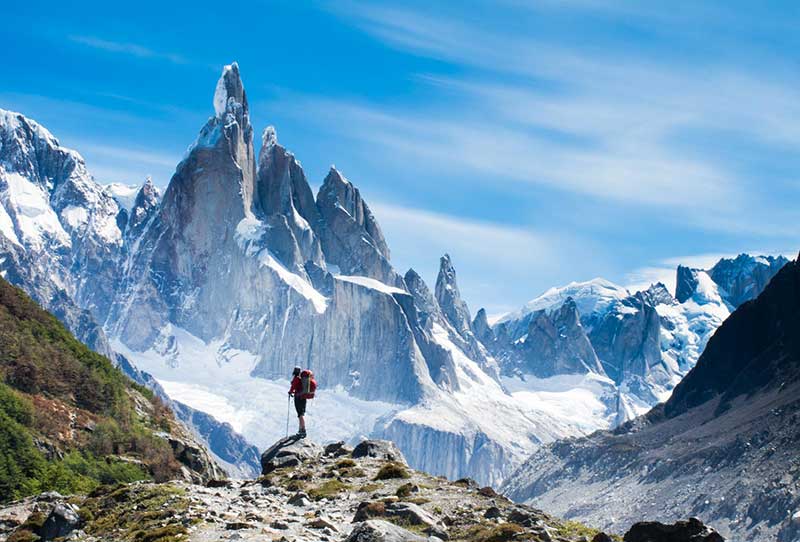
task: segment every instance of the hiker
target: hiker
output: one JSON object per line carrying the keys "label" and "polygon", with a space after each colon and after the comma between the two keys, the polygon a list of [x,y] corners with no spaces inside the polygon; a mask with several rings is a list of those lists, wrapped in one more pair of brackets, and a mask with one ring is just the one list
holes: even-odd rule
{"label": "hiker", "polygon": [[292,375],[292,379],[289,391],[289,396],[294,396],[294,402],[299,422],[299,430],[296,437],[302,438],[306,437],[305,417],[307,399],[313,399],[317,385],[312,372],[307,369],[303,370],[299,367],[294,367]]}

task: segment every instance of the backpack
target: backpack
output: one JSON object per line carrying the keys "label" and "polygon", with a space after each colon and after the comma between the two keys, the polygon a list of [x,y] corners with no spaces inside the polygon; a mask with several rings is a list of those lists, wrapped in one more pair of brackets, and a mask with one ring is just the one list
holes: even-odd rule
{"label": "backpack", "polygon": [[301,385],[300,388],[300,398],[305,399],[313,399],[315,395],[315,391],[317,386],[313,373],[309,370],[303,370],[300,374]]}

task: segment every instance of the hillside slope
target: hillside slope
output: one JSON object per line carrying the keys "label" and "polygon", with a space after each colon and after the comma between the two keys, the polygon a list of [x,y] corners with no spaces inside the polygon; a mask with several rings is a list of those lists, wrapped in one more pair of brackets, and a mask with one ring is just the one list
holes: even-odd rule
{"label": "hillside slope", "polygon": [[104,357],[92,351],[72,336],[56,318],[42,309],[24,293],[0,277],[0,503],[48,489],[64,492],[90,491],[99,485],[145,479],[163,480],[185,478],[201,481],[221,474],[203,451],[176,423],[170,411],[146,389],[135,385]]}
{"label": "hillside slope", "polygon": [[590,522],[612,529],[643,515],[666,521],[689,515],[714,523],[722,533],[736,539],[794,541],[800,536],[800,455],[797,450],[800,437],[800,265],[796,260],[786,265],[773,279],[758,298],[739,307],[717,331],[695,366],[663,405],[611,432],[599,432],[584,438],[563,441],[539,449],[509,480],[504,491],[516,500],[533,503],[557,514]]}
{"label": "hillside slope", "polygon": [[[69,535],[69,540],[172,542],[178,540],[205,542],[229,539],[268,542],[276,541],[311,542],[338,540],[350,542],[439,542],[443,540],[473,542],[504,542],[514,540],[546,542],[611,541],[608,537],[576,522],[564,521],[525,505],[516,504],[487,487],[482,488],[470,480],[451,481],[411,470],[396,447],[387,441],[363,441],[353,449],[338,443],[323,447],[308,440],[296,441],[290,438],[277,443],[262,456],[265,474],[257,480],[212,483],[205,487],[182,482],[164,484],[138,483],[98,491],[86,497],[60,498],[44,495],[0,509],[0,537],[12,530],[9,539],[17,542],[45,534],[47,522],[61,525],[60,536]],[[72,521],[46,519],[58,515],[59,505],[73,513]],[[694,522],[680,528],[709,535],[714,532]],[[696,537],[696,542],[720,542],[720,537]]]}

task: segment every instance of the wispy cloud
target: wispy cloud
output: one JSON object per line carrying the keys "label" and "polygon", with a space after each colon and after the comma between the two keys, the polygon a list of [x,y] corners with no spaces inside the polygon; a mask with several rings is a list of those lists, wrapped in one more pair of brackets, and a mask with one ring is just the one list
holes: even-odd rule
{"label": "wispy cloud", "polygon": [[88,141],[77,141],[75,146],[83,153],[87,153],[99,157],[110,160],[115,160],[141,164],[149,166],[175,167],[180,160],[180,156],[168,154],[157,151],[118,146],[100,144]]}
{"label": "wispy cloud", "polygon": [[[382,146],[390,157],[399,154],[453,171],[490,176],[496,182],[504,180],[539,184],[596,199],[667,209],[682,223],[690,222],[699,228],[734,232],[748,229],[767,216],[759,182],[742,171],[732,149],[715,149],[729,136],[786,154],[800,148],[800,78],[777,70],[767,76],[726,65],[680,63],[671,59],[655,60],[632,49],[609,51],[586,50],[551,41],[510,25],[505,32],[462,11],[456,14],[427,7],[415,10],[370,3],[344,2],[330,8],[365,32],[402,51],[459,65],[458,76],[420,75],[421,80],[440,89],[444,98],[438,108],[423,110],[417,107],[387,109],[385,104],[339,103],[321,100],[314,114],[325,116],[347,133],[374,147]],[[662,10],[645,9],[637,3],[611,3],[601,0],[538,3],[533,9],[574,9],[647,19],[663,18],[663,24],[676,24],[691,14],[674,15]],[[699,148],[692,138],[707,139]],[[708,10],[693,8],[691,16]],[[746,211],[753,220],[741,220]]]}
{"label": "wispy cloud", "polygon": [[[472,302],[471,308],[476,311],[475,299],[485,306],[490,314],[505,313],[518,307],[502,303],[513,297],[512,291],[522,285],[541,282],[550,283],[591,251],[583,241],[567,234],[536,230],[435,212],[424,209],[401,206],[384,202],[370,204],[392,248],[392,262],[400,269],[412,267],[433,285],[438,269],[438,257],[427,261],[419,259],[422,254],[450,254],[457,270],[460,289],[465,299]],[[505,278],[501,281],[495,280],[500,274]]]}
{"label": "wispy cloud", "polygon": [[135,57],[165,60],[175,64],[186,64],[190,62],[184,56],[173,53],[161,52],[135,43],[114,41],[98,38],[93,36],[75,35],[71,35],[67,38],[73,42],[92,48],[113,53],[118,53]]}

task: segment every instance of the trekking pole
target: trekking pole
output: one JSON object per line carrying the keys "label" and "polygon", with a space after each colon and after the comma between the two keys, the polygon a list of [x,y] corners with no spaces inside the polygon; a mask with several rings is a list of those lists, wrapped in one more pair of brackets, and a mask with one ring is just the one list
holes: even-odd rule
{"label": "trekking pole", "polygon": [[287,396],[287,406],[286,427],[286,436],[288,439],[289,424],[290,412],[291,396]]}

